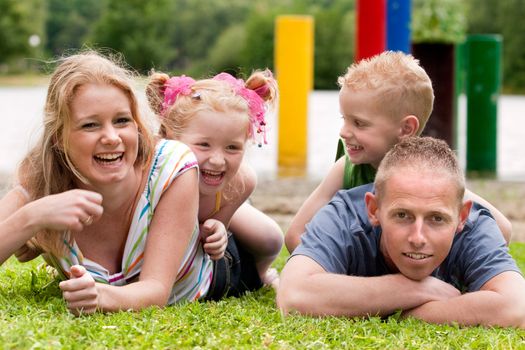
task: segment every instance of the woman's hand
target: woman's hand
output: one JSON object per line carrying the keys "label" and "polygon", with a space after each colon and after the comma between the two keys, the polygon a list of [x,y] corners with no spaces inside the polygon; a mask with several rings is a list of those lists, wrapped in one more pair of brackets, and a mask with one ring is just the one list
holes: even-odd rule
{"label": "woman's hand", "polygon": [[204,244],[203,245],[204,251],[210,255],[211,260],[217,260],[223,257],[227,246],[228,239],[227,235],[227,231],[223,223],[215,219],[208,219],[201,225],[200,230],[201,238]]}
{"label": "woman's hand", "polygon": [[82,265],[73,265],[70,270],[71,275],[69,280],[60,282],[59,286],[63,293],[63,297],[70,312],[77,316],[84,314],[91,314],[96,312],[99,304],[99,295],[95,281],[91,275],[86,270]]}
{"label": "woman's hand", "polygon": [[44,229],[81,231],[101,216],[103,211],[102,202],[102,196],[98,193],[85,190],[76,189],[61,193],[44,197],[26,205],[30,208],[30,220],[33,220],[32,224],[36,226],[36,232]]}

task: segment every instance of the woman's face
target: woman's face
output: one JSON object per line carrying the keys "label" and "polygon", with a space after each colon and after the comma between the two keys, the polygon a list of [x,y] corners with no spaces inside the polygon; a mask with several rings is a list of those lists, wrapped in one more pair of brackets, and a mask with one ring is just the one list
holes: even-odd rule
{"label": "woman's face", "polygon": [[91,185],[95,187],[122,181],[133,171],[138,151],[139,138],[137,125],[133,117],[131,105],[127,95],[120,89],[112,85],[93,83],[88,83],[78,88],[70,105],[71,113],[71,122],[67,134],[68,147],[66,151],[71,161],[79,173],[87,179]]}

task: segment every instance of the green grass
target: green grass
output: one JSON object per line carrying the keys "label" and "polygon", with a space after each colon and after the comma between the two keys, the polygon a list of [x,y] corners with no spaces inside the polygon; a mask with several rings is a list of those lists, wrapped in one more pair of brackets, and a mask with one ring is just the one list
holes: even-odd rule
{"label": "green grass", "polygon": [[[49,348],[78,349],[99,349],[204,348],[208,349],[247,348],[291,349],[304,348],[435,349],[525,349],[525,331],[512,329],[432,325],[412,319],[402,320],[395,316],[382,320],[376,317],[368,319],[318,318],[299,316],[282,317],[274,302],[275,293],[269,289],[264,289],[240,298],[231,298],[217,302],[195,303],[168,307],[164,309],[150,308],[140,312],[123,312],[105,315],[99,314],[77,318],[69,314],[62,301],[57,281],[47,272],[40,258],[31,263],[21,264],[11,257],[0,269],[0,349],[45,349]],[[511,250],[521,269],[525,271],[525,243],[512,243]],[[284,251],[275,264],[279,269],[284,265],[287,255]]]}

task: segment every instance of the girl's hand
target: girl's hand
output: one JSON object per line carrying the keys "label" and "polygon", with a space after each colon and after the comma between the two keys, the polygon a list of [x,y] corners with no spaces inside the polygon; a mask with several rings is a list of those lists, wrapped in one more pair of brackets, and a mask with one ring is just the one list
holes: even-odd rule
{"label": "girl's hand", "polygon": [[200,230],[201,238],[204,243],[203,247],[206,253],[209,254],[212,260],[217,260],[223,257],[225,252],[228,240],[227,234],[227,230],[222,222],[215,219],[208,219],[201,225]]}
{"label": "girl's hand", "polygon": [[102,196],[98,193],[85,190],[76,189],[61,193],[44,197],[32,202],[27,205],[30,209],[30,217],[34,224],[37,232],[43,229],[81,231],[101,216],[103,211],[102,202]]}
{"label": "girl's hand", "polygon": [[82,265],[73,265],[70,270],[71,275],[69,280],[60,282],[59,286],[63,293],[63,297],[70,312],[77,316],[84,314],[91,314],[97,311],[99,300],[99,296],[95,281],[91,275],[86,270]]}

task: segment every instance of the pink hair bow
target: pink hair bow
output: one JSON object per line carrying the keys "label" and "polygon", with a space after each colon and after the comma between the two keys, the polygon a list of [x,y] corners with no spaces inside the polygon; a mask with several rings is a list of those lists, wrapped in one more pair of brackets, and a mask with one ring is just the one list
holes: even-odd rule
{"label": "pink hair bow", "polygon": [[161,114],[164,114],[167,109],[174,103],[179,95],[184,95],[186,96],[192,93],[191,87],[196,81],[190,77],[183,75],[179,77],[173,77],[166,81],[164,85],[164,100],[162,106],[162,110]]}
{"label": "pink hair bow", "polygon": [[[233,86],[235,93],[244,98],[248,102],[250,122],[250,126],[249,135],[255,140],[257,140],[257,134],[262,134],[262,141],[267,144],[266,132],[265,109],[264,101],[258,93],[261,89],[260,93],[267,93],[268,87],[259,87],[257,92],[253,90],[246,88],[243,79],[237,79],[228,73],[222,72],[215,76],[213,79],[228,82]],[[261,146],[261,142],[257,143]]]}

